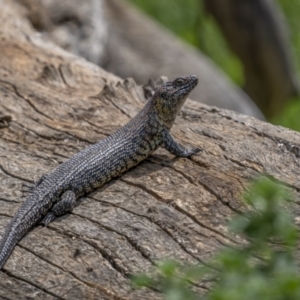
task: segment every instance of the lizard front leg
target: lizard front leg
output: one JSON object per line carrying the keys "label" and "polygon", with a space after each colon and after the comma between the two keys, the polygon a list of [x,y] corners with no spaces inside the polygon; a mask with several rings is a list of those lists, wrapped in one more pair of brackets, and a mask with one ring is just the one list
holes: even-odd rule
{"label": "lizard front leg", "polygon": [[65,192],[64,192],[60,200],[55,204],[54,204],[52,208],[43,219],[40,223],[46,226],[56,218],[56,217],[61,216],[71,211],[76,205],[76,196],[74,192],[69,190]]}
{"label": "lizard front leg", "polygon": [[162,146],[166,149],[172,154],[181,157],[189,157],[194,154],[200,151],[204,151],[203,150],[202,148],[198,148],[186,149],[174,140],[169,131],[165,129],[163,132],[163,144]]}

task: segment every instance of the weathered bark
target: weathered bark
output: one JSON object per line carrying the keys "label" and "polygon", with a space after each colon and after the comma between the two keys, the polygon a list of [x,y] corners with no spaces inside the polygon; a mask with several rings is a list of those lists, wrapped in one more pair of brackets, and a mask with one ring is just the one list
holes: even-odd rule
{"label": "weathered bark", "polygon": [[204,0],[207,10],[214,16],[232,49],[239,57],[244,65],[245,81],[245,90],[248,94],[256,103],[266,116],[272,117],[280,113],[289,100],[299,94],[299,85],[291,54],[283,18],[275,2],[271,0],[227,0],[223,1],[215,0]]}
{"label": "weathered bark", "polygon": [[101,63],[104,58],[107,38],[107,23],[104,15],[103,0],[77,0],[74,3],[74,0],[16,0],[23,6],[22,15],[30,21],[32,25],[36,30],[61,47],[75,54],[83,57],[96,64]]}
{"label": "weathered bark", "polygon": [[232,85],[223,73],[217,66],[197,50],[181,41],[164,28],[131,6],[127,0],[77,0],[75,6],[73,0],[17,0],[24,5],[24,15],[28,17],[32,24],[37,30],[63,48],[102,66],[107,70],[123,78],[132,77],[140,84],[147,82],[149,78],[156,78],[162,75],[173,77],[186,74],[195,74],[200,76],[200,83],[193,93],[194,99],[203,103],[233,110],[259,118],[264,119],[262,114],[252,100],[240,89]]}
{"label": "weathered bark", "polygon": [[[48,228],[38,226],[22,239],[0,273],[0,299],[161,299],[154,290],[133,290],[130,285],[129,275],[150,269],[157,260],[170,257],[189,263],[204,262],[223,245],[241,245],[241,239],[228,233],[226,223],[231,216],[246,208],[239,198],[251,179],[264,174],[269,174],[289,187],[299,203],[299,178],[300,134],[280,127],[276,127],[249,117],[210,107],[188,100],[174,126],[171,133],[185,145],[203,147],[206,151],[189,159],[175,158],[163,149],[159,149],[155,154],[135,168],[91,194],[70,214],[50,224]],[[21,23],[17,16],[18,6],[13,6],[11,1],[1,0],[0,53],[0,183],[0,236],[22,201],[22,184],[36,180],[43,174],[47,173],[84,147],[108,135],[131,119],[145,103],[142,89],[131,80],[122,80],[40,38],[23,19]],[[299,206],[294,202],[293,211],[299,214]],[[198,288],[200,293],[206,291],[204,286]]]}

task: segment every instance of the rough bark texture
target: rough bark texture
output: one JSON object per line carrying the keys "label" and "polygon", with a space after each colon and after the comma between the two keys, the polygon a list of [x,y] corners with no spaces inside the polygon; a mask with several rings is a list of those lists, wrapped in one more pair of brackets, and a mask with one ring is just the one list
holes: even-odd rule
{"label": "rough bark texture", "polygon": [[[175,158],[162,148],[140,165],[91,194],[70,214],[53,223],[47,228],[37,226],[18,245],[0,273],[0,299],[162,299],[154,290],[133,290],[130,285],[129,274],[149,270],[157,260],[168,257],[191,263],[207,261],[212,254],[225,245],[239,245],[244,242],[238,237],[229,235],[225,222],[233,215],[247,208],[239,199],[251,179],[264,174],[269,174],[292,190],[298,202],[293,204],[294,214],[299,215],[300,170],[298,161],[300,156],[300,134],[283,128],[273,126],[249,117],[210,107],[188,100],[172,130],[172,134],[185,145],[204,147],[206,151],[189,159]],[[20,22],[16,14],[18,7],[7,1],[1,0],[0,53],[0,183],[0,236],[22,201],[22,183],[33,182],[84,147],[110,134],[129,120],[144,104],[143,90],[131,80],[122,80],[40,38],[24,20]],[[196,287],[201,292],[207,291],[204,285]]]}
{"label": "rough bark texture", "polygon": [[23,6],[22,13],[23,17],[27,18],[36,30],[47,37],[63,48],[75,54],[83,57],[96,64],[101,63],[104,58],[107,38],[107,22],[104,16],[103,0],[75,0],[71,0],[15,0]]}
{"label": "rough bark texture", "polygon": [[245,80],[245,90],[266,116],[272,117],[281,112],[288,101],[293,97],[299,95],[299,84],[292,61],[287,35],[287,28],[285,28],[284,19],[274,0],[227,0],[223,1],[213,0],[204,0],[207,9],[214,17],[219,24],[231,48],[240,58],[244,66]]}
{"label": "rough bark texture", "polygon": [[23,15],[29,19],[32,24],[39,32],[65,49],[83,57],[92,62],[100,65],[109,71],[124,78],[132,77],[140,84],[147,82],[149,78],[156,78],[162,75],[173,77],[185,74],[197,74],[201,79],[200,84],[193,93],[194,99],[203,103],[233,110],[259,118],[264,119],[262,114],[250,98],[240,89],[232,85],[220,69],[199,51],[181,41],[171,33],[141,12],[133,8],[127,0],[77,0],[75,6],[73,0],[16,0],[23,5],[24,9]]}

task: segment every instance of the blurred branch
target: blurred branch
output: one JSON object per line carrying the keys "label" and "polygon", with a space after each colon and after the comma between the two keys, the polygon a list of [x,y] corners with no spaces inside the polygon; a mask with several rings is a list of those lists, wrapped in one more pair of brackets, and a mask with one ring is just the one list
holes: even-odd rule
{"label": "blurred branch", "polygon": [[275,3],[270,0],[204,0],[205,6],[208,12],[212,14],[220,26],[231,48],[239,57],[244,64],[245,82],[245,90],[261,109],[266,116],[271,117],[281,112],[283,108],[290,98],[299,95],[299,88],[287,39],[287,33],[282,15]]}

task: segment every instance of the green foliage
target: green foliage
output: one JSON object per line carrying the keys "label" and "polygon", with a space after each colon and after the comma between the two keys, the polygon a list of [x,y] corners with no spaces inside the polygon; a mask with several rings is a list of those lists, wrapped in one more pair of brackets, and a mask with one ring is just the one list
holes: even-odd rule
{"label": "green foliage", "polygon": [[132,278],[132,280],[136,286],[141,287],[151,287],[162,292],[165,296],[165,300],[194,300],[198,299],[196,294],[191,290],[190,286],[192,281],[199,279],[204,275],[205,269],[201,266],[183,266],[174,260],[166,260],[157,264],[157,274],[148,276],[144,274],[137,275]]}
{"label": "green foliage", "polygon": [[199,48],[204,53],[210,57],[217,64],[238,84],[243,84],[243,75],[241,63],[238,59],[229,49],[217,25],[214,20],[206,15],[202,6],[202,2],[199,0],[129,0],[131,1],[147,13],[156,19],[166,27],[191,44]]}
{"label": "green foliage", "polygon": [[300,131],[300,98],[297,98],[287,105],[284,110],[282,114],[271,120],[272,123],[278,125],[284,126],[297,131]]}
{"label": "green foliage", "polygon": [[[274,183],[266,177],[254,183],[244,199],[252,207],[250,211],[235,218],[230,225],[230,229],[235,233],[245,238],[247,242],[241,249],[227,248],[221,251],[210,264],[213,268],[201,266],[182,266],[177,262],[169,260],[158,264],[156,275],[142,275],[134,277],[133,281],[139,286],[146,286],[154,288],[162,292],[167,300],[192,300],[196,299],[219,300],[249,300],[256,299],[273,300],[300,299],[300,276],[295,254],[298,237],[298,233],[292,218],[283,207],[288,204],[291,197],[286,189]],[[192,291],[196,284],[209,277],[216,277],[216,283],[208,293],[201,297]]]}
{"label": "green foliage", "polygon": [[300,37],[299,33],[300,29],[299,15],[300,11],[300,4],[299,0],[278,0],[278,2],[285,16],[287,23],[290,35],[290,39],[292,43],[292,47],[295,61],[297,65],[297,69],[300,70]]}
{"label": "green foliage", "polygon": [[[288,28],[290,35],[289,37],[291,42],[293,58],[297,69],[299,73],[300,70],[300,34],[299,36],[300,28],[299,16],[300,10],[300,4],[299,0],[277,0],[285,16],[287,22]],[[272,123],[293,129],[293,130],[300,131],[300,98],[297,98],[289,104],[287,106],[284,110],[281,115],[280,115],[272,121]]]}
{"label": "green foliage", "polygon": [[198,44],[197,39],[194,33],[199,9],[199,0],[178,0],[174,1],[166,0],[130,0],[135,4],[147,13],[157,19],[161,23],[168,28],[187,41],[192,44]]}
{"label": "green foliage", "polygon": [[245,197],[245,201],[253,207],[253,210],[234,219],[230,227],[233,231],[242,235],[248,240],[248,244],[242,249],[230,249],[222,251],[217,257],[216,261],[220,268],[219,279],[217,284],[208,297],[208,299],[229,299],[233,300],[238,299],[300,299],[300,278],[296,261],[294,257],[298,235],[297,230],[294,225],[292,218],[283,207],[283,200],[287,201],[292,198],[285,189],[266,178],[255,183]]}

